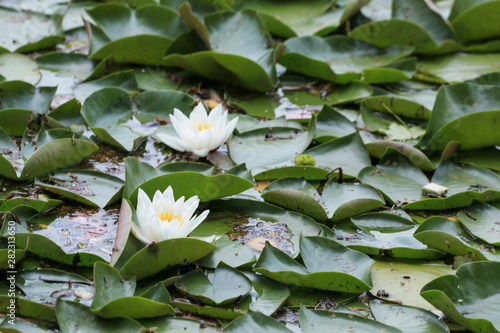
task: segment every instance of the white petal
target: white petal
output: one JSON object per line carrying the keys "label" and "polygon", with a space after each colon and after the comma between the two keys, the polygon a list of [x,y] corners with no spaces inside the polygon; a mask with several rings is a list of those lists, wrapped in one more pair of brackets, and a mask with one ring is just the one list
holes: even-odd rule
{"label": "white petal", "polygon": [[172,120],[174,118],[180,127],[185,128],[190,128],[190,119],[181,111],[177,109],[174,109],[174,116],[170,115],[170,119]]}
{"label": "white petal", "polygon": [[170,135],[162,133],[158,133],[158,138],[164,143],[170,147],[178,151],[182,152],[186,151],[184,142],[177,137]]}
{"label": "white petal", "polygon": [[185,232],[186,236],[190,234],[195,228],[205,220],[209,213],[209,210],[206,210],[203,212],[198,216],[194,218],[187,223],[183,224],[186,225],[187,232]]}
{"label": "white petal", "polygon": [[222,105],[220,104],[218,104],[215,108],[211,110],[210,114],[208,116],[208,120],[211,125],[212,125],[222,117]]}
{"label": "white petal", "polygon": [[152,203],[155,213],[158,214],[164,212],[163,208],[163,204],[165,201],[163,198],[163,194],[158,190],[157,190],[154,195]]}
{"label": "white petal", "polygon": [[182,214],[182,220],[185,221],[189,221],[191,218],[194,212],[198,206],[200,201],[197,196],[193,196],[185,202],[184,206],[184,210]]}
{"label": "white petal", "polygon": [[152,242],[151,240],[146,237],[140,227],[138,226],[134,223],[132,223],[131,230],[132,232],[138,240],[146,244],[148,244]]}
{"label": "white petal", "polygon": [[193,149],[193,153],[200,157],[206,157],[210,151],[212,149],[206,148],[202,148],[204,149]]}

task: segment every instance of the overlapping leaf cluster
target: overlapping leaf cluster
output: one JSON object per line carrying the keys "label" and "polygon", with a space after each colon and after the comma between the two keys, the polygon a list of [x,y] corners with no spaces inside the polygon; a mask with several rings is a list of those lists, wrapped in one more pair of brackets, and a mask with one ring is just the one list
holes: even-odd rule
{"label": "overlapping leaf cluster", "polygon": [[[1,326],[4,332],[41,331],[56,327],[63,332],[108,331],[137,332],[155,327],[157,331],[216,331],[217,324],[227,331],[288,332],[281,314],[296,314],[294,329],[309,332],[339,331],[450,332],[448,325],[429,310],[439,310],[451,320],[451,329],[464,328],[477,332],[498,332],[500,218],[500,106],[500,24],[495,14],[500,10],[500,0],[466,1],[341,0],[287,1],[224,1],[130,0],[126,2],[25,2],[29,10],[16,2],[0,1],[0,39],[0,210],[1,214],[0,269],[6,274],[16,269],[16,315],[25,319],[13,326],[6,317]],[[134,222],[139,187],[150,196],[171,186],[176,197],[197,195],[211,214],[188,238],[166,240],[145,246],[129,232]],[[157,134],[174,132],[168,120],[175,107],[188,114],[198,99],[210,106],[222,101],[240,118],[233,136],[224,147],[193,163],[193,155],[175,153],[159,143]],[[120,205],[120,214],[112,255],[105,258],[85,251],[66,251],[64,246],[39,231],[55,220],[49,211],[64,203],[101,208]],[[89,160],[107,150],[120,152],[123,177],[99,171]],[[163,148],[166,162],[153,164],[141,155],[145,140]],[[8,284],[0,282],[0,309],[6,313],[12,298]],[[435,194],[422,189],[430,183],[446,187],[446,194]],[[15,264],[8,245],[15,227]],[[199,316],[214,324],[202,329]]]}

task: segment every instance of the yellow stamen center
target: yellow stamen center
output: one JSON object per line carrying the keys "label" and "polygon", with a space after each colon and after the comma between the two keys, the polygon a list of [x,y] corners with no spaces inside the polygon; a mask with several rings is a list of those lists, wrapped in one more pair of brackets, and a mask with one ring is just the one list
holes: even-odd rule
{"label": "yellow stamen center", "polygon": [[209,124],[197,124],[199,125],[192,126],[191,129],[194,129],[192,128],[199,130],[199,131],[206,130],[211,128]]}
{"label": "yellow stamen center", "polygon": [[181,225],[183,222],[182,223],[181,218],[172,214],[167,212],[168,213],[158,213],[158,216],[162,222],[170,222],[174,219],[177,218]]}

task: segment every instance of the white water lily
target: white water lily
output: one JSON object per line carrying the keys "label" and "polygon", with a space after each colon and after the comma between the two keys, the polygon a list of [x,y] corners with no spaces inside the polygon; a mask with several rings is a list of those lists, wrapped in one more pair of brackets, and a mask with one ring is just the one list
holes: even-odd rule
{"label": "white water lily", "polygon": [[181,238],[185,237],[191,232],[207,217],[209,210],[206,210],[198,216],[192,216],[198,206],[200,201],[196,195],[185,201],[183,196],[175,201],[172,188],[169,186],[164,192],[156,191],[152,202],[142,189],[139,189],[137,210],[136,212],[138,224],[132,222],[132,231],[139,240],[147,244],[173,238]]}
{"label": "white water lily", "polygon": [[227,122],[228,111],[222,112],[222,104],[217,105],[208,115],[201,102],[199,103],[190,114],[189,118],[183,114],[180,110],[174,108],[174,115],[170,115],[170,119],[178,137],[162,133],[157,134],[160,140],[172,148],[182,152],[189,151],[201,157],[205,157],[212,150],[216,149],[228,140],[232,133],[239,118],[235,118]]}

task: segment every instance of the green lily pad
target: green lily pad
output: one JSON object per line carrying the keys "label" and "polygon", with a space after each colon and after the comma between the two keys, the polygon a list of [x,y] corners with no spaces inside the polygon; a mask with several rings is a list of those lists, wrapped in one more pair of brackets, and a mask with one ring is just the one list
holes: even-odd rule
{"label": "green lily pad", "polygon": [[91,206],[104,208],[119,199],[124,182],[119,178],[106,174],[94,171],[66,170],[62,172],[57,172],[49,176],[49,180],[55,184],[52,185],[35,180],[35,184],[50,192],[54,193]]}
{"label": "green lily pad", "polygon": [[85,80],[93,75],[98,65],[97,61],[88,59],[87,55],[79,54],[54,52],[52,53],[45,54],[35,59],[37,65],[42,69],[48,70],[56,73],[57,76],[66,77],[70,76],[74,77],[79,81]]}
{"label": "green lily pad", "polygon": [[496,1],[479,1],[475,2],[471,1],[458,1],[460,2],[454,3],[449,18],[458,37],[461,41],[466,42],[495,38],[500,36],[500,28],[496,23],[494,13],[500,11],[500,2]]}
{"label": "green lily pad", "polygon": [[427,156],[420,150],[406,144],[387,140],[381,140],[377,141],[371,142],[365,144],[367,150],[372,157],[381,158],[385,153],[389,147],[393,148],[397,150],[405,156],[418,167],[421,171],[431,171],[435,170],[435,166]]}
{"label": "green lily pad", "polygon": [[301,306],[299,318],[303,332],[308,333],[324,332],[333,329],[337,332],[348,332],[352,331],[361,332],[369,332],[376,331],[392,333],[399,333],[403,331],[391,326],[372,320],[360,316],[338,312],[333,312],[320,310],[318,311],[310,310],[303,306]]}
{"label": "green lily pad", "polygon": [[24,81],[30,84],[34,85],[40,80],[41,76],[40,71],[38,67],[36,62],[32,59],[24,55],[20,54],[12,53],[6,53],[4,54],[0,54],[0,75],[4,77],[6,81],[12,81],[19,80]]}
{"label": "green lily pad", "polygon": [[368,68],[363,70],[363,81],[367,83],[374,84],[378,84],[396,82],[407,80],[410,80],[416,72],[416,68],[417,62],[415,57],[411,57],[413,58],[403,59],[390,64],[383,67],[373,68]]}
{"label": "green lily pad", "polygon": [[171,305],[143,297],[134,296],[136,285],[135,276],[129,280],[124,280],[119,272],[114,268],[104,263],[96,263],[94,266],[94,284],[96,292],[93,299],[90,309],[98,315],[104,318],[124,317],[129,318],[147,318],[171,314],[175,312]]}
{"label": "green lily pad", "polygon": [[271,315],[277,311],[286,301],[290,295],[290,289],[284,285],[276,282],[268,278],[255,274],[245,272],[245,275],[250,279],[257,294],[255,297],[253,292],[249,294],[252,298],[252,302],[249,306],[249,310],[261,313],[267,315]]}
{"label": "green lily pad", "polygon": [[[34,148],[30,152],[31,156],[25,161],[23,155],[27,154],[27,150],[28,146],[22,146],[22,151],[12,151],[11,154],[4,155],[0,155],[0,175],[17,180],[24,180],[33,179],[53,171],[78,162],[99,148],[96,145],[88,140],[71,138],[72,133],[63,131],[45,131],[42,129],[38,138],[36,151],[34,151],[35,145],[28,148]],[[5,137],[0,128],[0,140]]]}
{"label": "green lily pad", "polygon": [[286,48],[280,59],[280,63],[289,69],[296,72],[334,82],[344,84],[361,78],[363,70],[369,68],[385,66],[410,54],[413,49],[404,47],[392,46],[385,49],[380,49],[372,45],[356,41],[345,36],[334,36],[323,39],[318,37],[309,36],[289,39],[286,43]]}
{"label": "green lily pad", "polygon": [[43,320],[54,321],[56,320],[56,316],[53,307],[48,305],[43,304],[20,297],[21,296],[9,297],[6,292],[5,294],[0,295],[0,311],[5,313],[9,313],[11,311],[7,308],[11,304],[11,300],[14,299],[16,308],[15,312],[16,316],[20,316],[25,317]]}
{"label": "green lily pad", "polygon": [[395,113],[395,114],[415,119],[429,119],[436,97],[436,92],[432,90],[425,90],[413,92],[391,92],[378,87],[374,89],[374,96],[363,99],[363,104],[374,111]]}
{"label": "green lily pad", "polygon": [[126,125],[126,121],[132,116],[132,105],[128,93],[121,89],[113,87],[108,87],[95,92],[86,99],[82,107],[81,113],[90,128],[99,138],[105,142],[125,150],[130,151],[136,146],[138,140],[142,135],[132,131],[130,127]]}
{"label": "green lily pad", "polygon": [[463,151],[459,152],[457,158],[457,162],[466,164],[490,169],[500,171],[500,150],[493,147],[488,147],[490,148],[476,149]]}
{"label": "green lily pad", "polygon": [[29,11],[25,12],[19,12],[2,9],[0,12],[0,30],[4,32],[0,38],[0,52],[29,52],[52,47],[64,39],[61,28],[58,24],[62,18],[58,13],[52,16],[48,16]]}
{"label": "green lily pad", "polygon": [[254,11],[250,10],[245,10],[241,12],[223,12],[207,14],[204,21],[205,25],[204,29],[210,37],[209,51],[203,51],[187,54],[170,54],[164,59],[168,66],[177,66],[191,71],[203,77],[226,84],[230,83],[246,89],[261,91],[271,90],[277,86],[277,77],[274,58],[274,49],[266,47],[267,31]]}
{"label": "green lily pad", "polygon": [[200,271],[195,270],[181,276],[180,281],[176,284],[177,290],[204,303],[211,305],[221,305],[229,303],[243,297],[251,291],[252,286],[247,277],[233,268],[222,262],[220,262],[213,273],[209,272],[204,273]]}
{"label": "green lily pad", "polygon": [[436,315],[431,312],[418,308],[395,304],[377,303],[372,301],[370,304],[370,309],[378,322],[395,327],[404,332],[419,332],[423,333],[430,332],[442,332],[440,333],[451,332],[444,321],[439,319]]}
{"label": "green lily pad", "polygon": [[112,56],[115,62],[122,63],[131,63],[147,65],[155,65],[164,64],[163,57],[174,38],[187,30],[186,25],[175,11],[167,7],[154,4],[142,6],[134,10],[123,4],[103,4],[86,11],[100,27],[92,26],[92,33],[89,54],[90,59],[102,60]]}
{"label": "green lily pad", "polygon": [[103,318],[95,314],[87,307],[76,302],[65,301],[58,298],[55,310],[59,326],[62,332],[67,333],[73,333],[85,331],[93,331],[98,330],[101,332],[115,332],[117,331],[130,333],[137,332],[143,329],[141,324],[129,318],[115,318],[109,319]]}
{"label": "green lily pad", "polygon": [[159,318],[149,319],[140,320],[143,327],[165,332],[171,331],[172,332],[179,332],[184,330],[188,332],[199,333],[207,333],[209,332],[214,333],[218,332],[216,328],[211,326],[203,327],[202,326],[200,321],[188,318],[172,317],[163,317]]}
{"label": "green lily pad", "polygon": [[464,327],[473,331],[496,332],[500,332],[500,322],[498,318],[495,314],[498,307],[498,296],[500,292],[500,286],[499,282],[496,278],[500,269],[500,262],[479,261],[465,264],[458,269],[455,275],[451,275],[443,276],[432,281],[425,285],[421,291],[421,295],[428,301],[442,311],[447,316]]}
{"label": "green lily pad", "polygon": [[245,316],[245,312],[235,308],[230,305],[216,307],[208,305],[204,305],[194,304],[188,300],[178,299],[174,301],[173,300],[172,305],[179,309],[183,311],[188,311],[191,313],[196,314],[202,316],[206,316],[226,320],[232,320],[241,316]]}
{"label": "green lily pad", "polygon": [[335,221],[348,217],[356,215],[378,208],[385,204],[385,201],[382,196],[377,190],[370,186],[359,184],[339,184],[334,180],[332,179],[325,184],[322,195],[322,199],[324,203],[329,218]]}
{"label": "green lily pad", "polygon": [[285,333],[291,333],[292,331],[279,322],[272,318],[258,312],[250,311],[244,316],[242,316],[235,319],[224,328],[224,331],[228,332],[232,332],[255,331],[264,330],[265,332],[276,333],[280,332]]}
{"label": "green lily pad", "polygon": [[395,203],[399,204],[403,203],[405,209],[444,209],[468,206],[474,200],[486,201],[493,200],[500,196],[500,177],[489,170],[470,166],[460,167],[449,159],[441,164],[435,172],[432,178],[432,183],[438,184],[447,187],[448,191],[445,198],[426,198],[422,193],[422,187],[429,183],[427,177],[405,156],[396,150],[389,147],[377,166],[363,168],[358,177],[365,183],[375,187],[381,191]]}
{"label": "green lily pad", "polygon": [[262,197],[266,200],[272,203],[277,204],[283,207],[300,212],[320,220],[326,220],[329,218],[326,213],[318,193],[315,188],[304,180],[299,178],[282,178],[272,183],[263,190]]}
{"label": "green lily pad", "polygon": [[[138,187],[134,189],[129,198],[135,204],[139,187],[143,189],[148,195],[152,196],[157,190],[164,191],[168,186],[172,186],[176,198],[183,196],[187,198],[197,195],[201,202],[218,199],[240,193],[254,186],[254,184],[248,180],[229,173],[222,174],[214,176],[206,176],[198,172],[182,171],[167,174],[152,178],[143,183]],[[141,177],[140,174],[135,177]]]}
{"label": "green lily pad", "polygon": [[273,128],[271,133],[270,128],[264,128],[246,132],[232,137],[228,143],[228,147],[230,156],[233,161],[238,164],[245,163],[247,167],[251,170],[255,177],[262,172],[278,167],[294,165],[295,155],[300,154],[310,145],[315,133],[315,120],[310,125],[309,131],[299,132],[295,129],[285,128]]}
{"label": "green lily pad", "polygon": [[313,219],[305,215],[290,211],[284,209],[268,203],[242,199],[223,199],[225,200],[214,201],[207,207],[211,212],[205,221],[196,228],[191,234],[194,237],[206,237],[230,234],[233,229],[239,227],[251,226],[259,222],[276,223],[285,224],[287,229],[285,233],[290,234],[289,238],[281,240],[277,239],[281,248],[289,253],[290,256],[295,257],[299,254],[299,241],[301,236],[311,236],[321,234],[322,230]]}
{"label": "green lily pad", "polygon": [[500,60],[500,55],[497,53],[475,54],[471,53],[454,53],[456,54],[446,55],[438,57],[426,58],[419,60],[418,65],[418,70],[424,73],[448,82],[459,82],[461,81],[475,79],[483,75],[490,73],[498,72],[498,63]]}
{"label": "green lily pad", "polygon": [[226,235],[217,240],[215,249],[206,256],[197,261],[197,264],[201,266],[215,269],[221,261],[235,268],[250,265],[256,261],[256,258],[254,253],[249,247],[237,242],[231,240]]}
{"label": "green lily pad", "polygon": [[500,224],[500,210],[494,207],[479,201],[476,201],[466,209],[459,212],[457,216],[462,224],[476,237],[494,246],[500,246],[500,227],[496,227]]}
{"label": "green lily pad", "polygon": [[332,139],[337,138],[343,137],[356,132],[356,127],[351,121],[328,105],[324,105],[320,112],[317,116],[316,135],[314,139],[318,142],[323,143]]}
{"label": "green lily pad", "polygon": [[19,206],[27,206],[34,209],[39,212],[43,212],[59,205],[62,204],[62,201],[48,198],[44,197],[40,198],[22,197],[10,199],[0,199],[0,212],[5,212],[10,211]]}
{"label": "green lily pad", "polygon": [[354,81],[344,84],[336,85],[326,96],[322,97],[308,91],[284,91],[284,95],[295,105],[299,106],[318,105],[322,105],[326,104],[331,105],[337,105],[351,103],[363,98],[365,98],[371,95],[373,91],[372,87],[363,82]]}
{"label": "green lily pad", "polygon": [[364,0],[358,0],[342,2],[332,6],[330,2],[322,0],[316,0],[306,3],[299,1],[289,1],[285,2],[277,1],[270,1],[255,0],[251,1],[246,1],[243,6],[257,10],[267,28],[272,34],[287,38],[296,36],[311,35],[315,34],[321,36],[326,35],[334,31],[349,18],[358,12],[361,7],[368,2]]}
{"label": "green lily pad", "polygon": [[491,260],[500,261],[500,252],[482,242],[477,240],[465,229],[461,223],[444,217],[435,216],[425,220],[415,232],[414,237],[425,244],[432,247],[456,256],[470,256],[474,261],[487,260]]}
{"label": "green lily pad", "polygon": [[310,236],[301,238],[301,255],[306,267],[300,264],[281,251],[267,244],[253,270],[279,282],[280,282],[326,290],[350,292],[362,292],[370,289],[372,285],[369,270],[373,262],[369,257],[359,252],[348,249],[336,242],[322,237]]}
{"label": "green lily pad", "polygon": [[331,235],[325,234],[330,238],[345,246],[369,255],[373,255],[384,256],[392,258],[417,259],[434,259],[443,257],[445,253],[438,250],[434,249],[415,239],[413,235],[418,226],[411,222],[397,215],[384,213],[367,213],[351,219],[351,221],[344,220],[336,222]]}
{"label": "green lily pad", "polygon": [[453,32],[449,25],[440,14],[431,9],[428,5],[425,0],[419,0],[408,2],[401,0],[394,0],[392,3],[392,18],[389,20],[377,21],[364,24],[351,31],[348,35],[353,38],[381,47],[385,47],[391,45],[410,45],[415,47],[415,53],[424,54],[438,54],[451,53],[459,50],[461,46],[456,40]]}
{"label": "green lily pad", "polygon": [[152,121],[158,118],[169,120],[168,115],[173,114],[174,107],[186,113],[187,113],[187,110],[192,110],[195,100],[193,97],[182,92],[171,90],[173,91],[147,91],[136,96],[134,100],[138,105],[139,109],[137,112],[136,116],[139,121],[146,122]]}
{"label": "green lily pad", "polygon": [[10,109],[14,108],[19,109],[31,110],[35,112],[43,114],[47,112],[54,96],[56,88],[54,87],[38,87],[36,88],[32,85],[23,81],[8,81],[0,83],[0,90],[1,94],[0,101],[1,102],[0,107],[1,110]]}
{"label": "green lily pad", "polygon": [[[444,86],[439,90],[431,117],[422,142],[422,146],[429,150],[442,150],[452,140],[460,143],[462,149],[469,149],[489,146],[498,143],[500,139],[495,127],[496,120],[500,115],[499,107],[488,97],[500,93],[500,87],[488,85],[479,85],[467,83],[461,83],[448,86]],[[476,133],[483,133],[480,136]]]}
{"label": "green lily pad", "polygon": [[371,165],[371,161],[361,138],[358,132],[356,132],[345,136],[329,141],[305,151],[304,153],[313,157],[316,162],[316,166],[332,170],[341,167],[344,175],[352,177],[356,177],[363,168]]}
{"label": "green lily pad", "polygon": [[37,270],[24,270],[16,275],[16,285],[24,294],[26,299],[38,302],[46,305],[55,306],[56,299],[60,297],[69,301],[73,301],[77,300],[83,304],[88,306],[91,302],[88,298],[93,296],[94,292],[92,282],[80,275],[59,270],[53,269],[41,269]]}
{"label": "green lily pad", "polygon": [[110,86],[120,88],[126,91],[135,91],[139,90],[138,84],[133,70],[124,71],[111,74],[95,80],[81,83],[73,90],[76,99],[82,103],[93,93],[99,90]]}
{"label": "green lily pad", "polygon": [[439,260],[415,260],[389,259],[377,258],[371,270],[373,285],[373,289],[369,292],[374,296],[401,304],[418,307],[427,310],[436,310],[433,306],[420,296],[420,292],[423,286],[434,279],[449,274],[455,274],[451,265],[447,265]]}
{"label": "green lily pad", "polygon": [[120,274],[125,278],[130,278],[134,277],[138,280],[152,276],[171,267],[188,264],[203,257],[215,248],[215,244],[208,243],[194,238],[180,238],[178,239],[171,239],[152,244],[142,249],[133,255],[120,269]]}

